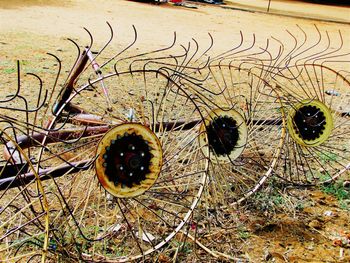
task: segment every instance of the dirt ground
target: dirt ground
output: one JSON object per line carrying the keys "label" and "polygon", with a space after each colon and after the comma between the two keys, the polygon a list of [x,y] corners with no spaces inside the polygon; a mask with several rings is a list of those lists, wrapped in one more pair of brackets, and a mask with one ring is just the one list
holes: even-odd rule
{"label": "dirt ground", "polygon": [[[233,1],[224,6],[200,4],[192,2],[188,4],[197,8],[176,7],[170,4],[157,5],[130,1],[117,0],[93,1],[76,0],[48,1],[34,0],[26,1],[14,0],[10,1],[0,0],[0,61],[1,87],[10,82],[4,75],[8,74],[15,78],[12,74],[15,69],[15,60],[26,61],[23,68],[32,69],[45,57],[47,52],[62,56],[70,65],[75,57],[68,57],[74,49],[66,43],[68,37],[79,41],[82,45],[89,43],[89,39],[83,27],[88,28],[93,35],[96,43],[101,44],[109,37],[106,20],[114,27],[116,36],[113,49],[118,50],[132,41],[133,37],[132,24],[138,29],[138,50],[151,50],[169,45],[173,38],[173,32],[177,31],[177,42],[186,43],[194,37],[200,45],[206,47],[210,42],[208,33],[213,35],[215,52],[223,52],[236,45],[242,30],[247,43],[256,35],[256,44],[264,48],[267,38],[273,36],[286,42],[290,39],[287,30],[300,33],[298,26],[304,29],[311,40],[317,38],[316,25],[323,33],[327,31],[333,40],[337,42],[338,31],[342,32],[345,54],[350,52],[350,24],[349,7],[324,6],[307,3],[290,4],[291,1],[273,1],[271,7],[276,11],[305,17],[308,13],[304,8],[309,7],[312,16],[322,19],[341,21],[346,24],[320,21],[236,10],[236,8],[246,8],[262,10],[268,1],[252,1],[242,6],[242,1]],[[282,201],[276,201],[273,207],[263,208],[261,200],[255,201],[237,209],[237,221],[235,227],[226,231],[213,231],[212,242],[219,244],[219,240],[228,236],[232,239],[224,241],[226,248],[220,249],[218,245],[210,246],[226,254],[236,257],[237,261],[264,262],[350,262],[350,204],[348,199],[340,200],[338,195],[327,188],[321,189],[292,189],[289,196],[283,192],[278,195]],[[201,260],[195,256],[193,244],[188,240],[191,246],[178,257],[179,261],[196,262],[217,261],[198,248]],[[55,73],[49,66],[39,70],[49,78]],[[158,260],[167,262],[172,260],[171,256],[165,254]],[[283,2],[287,2],[288,6],[283,6]]]}

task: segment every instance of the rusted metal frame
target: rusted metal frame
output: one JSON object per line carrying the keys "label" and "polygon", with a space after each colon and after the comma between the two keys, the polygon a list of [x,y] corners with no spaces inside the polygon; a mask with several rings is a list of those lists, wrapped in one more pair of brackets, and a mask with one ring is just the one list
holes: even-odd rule
{"label": "rusted metal frame", "polygon": [[[77,63],[68,79],[67,83],[65,85],[60,94],[57,102],[53,109],[53,114],[56,115],[58,111],[64,104],[67,101],[74,89],[74,86],[79,76],[83,71],[89,59],[86,50],[84,50],[84,51],[79,58]],[[76,106],[72,105],[71,106],[72,108],[76,108]]]}
{"label": "rusted metal frame", "polygon": [[[71,164],[66,164],[57,168],[52,168],[52,167],[40,170],[38,174],[40,176],[40,180],[42,181],[63,176],[63,175],[68,174],[76,173],[80,171],[89,169],[91,167],[87,164],[92,161],[91,160],[84,160],[79,162],[75,162]],[[0,179],[0,191],[7,189],[25,185],[31,182],[36,178],[33,172],[21,174],[15,176],[7,177]]]}

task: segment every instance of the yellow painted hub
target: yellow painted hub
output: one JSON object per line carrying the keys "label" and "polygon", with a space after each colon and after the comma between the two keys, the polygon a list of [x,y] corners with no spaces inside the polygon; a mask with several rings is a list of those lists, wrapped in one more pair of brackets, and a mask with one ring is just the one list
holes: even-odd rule
{"label": "yellow painted hub", "polygon": [[199,142],[201,146],[208,145],[210,147],[202,147],[204,155],[210,158],[213,163],[229,163],[238,158],[243,151],[247,143],[248,131],[246,123],[242,115],[235,110],[231,109],[214,109],[209,114],[201,125],[200,130]]}
{"label": "yellow painted hub", "polygon": [[310,147],[317,146],[325,142],[329,137],[332,131],[333,127],[333,120],[331,112],[329,108],[323,103],[317,100],[304,100],[299,103],[293,106],[293,108],[289,111],[287,121],[287,126],[289,133],[295,142],[303,146],[308,146]]}
{"label": "yellow painted hub", "polygon": [[96,173],[99,181],[104,188],[112,195],[121,198],[134,197],[142,194],[150,188],[156,181],[161,171],[163,154],[161,144],[156,135],[148,128],[140,124],[132,123],[125,123],[117,126],[109,130],[103,137],[98,144],[96,153],[97,157],[95,164]]}

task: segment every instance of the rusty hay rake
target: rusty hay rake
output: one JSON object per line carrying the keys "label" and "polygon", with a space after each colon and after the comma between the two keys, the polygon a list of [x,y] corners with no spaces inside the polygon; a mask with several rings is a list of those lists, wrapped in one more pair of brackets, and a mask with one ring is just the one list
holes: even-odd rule
{"label": "rusty hay rake", "polygon": [[[255,35],[249,44],[242,35],[238,45],[221,54],[214,54],[212,36],[208,47],[201,51],[195,39],[185,46],[177,46],[176,39],[166,48],[140,53],[134,47],[137,37],[129,45],[105,59],[113,39],[113,29],[108,25],[111,31],[111,38],[96,53],[91,34],[91,43],[83,48],[73,41],[78,50],[77,58],[60,90],[62,62],[55,56],[51,55],[58,66],[53,87],[46,87],[38,74],[21,74],[19,62],[17,73],[17,88],[3,94],[0,99],[1,141],[5,151],[0,168],[0,241],[1,260],[15,260],[39,261],[63,259],[110,262],[122,262],[141,259],[169,244],[191,218],[195,207],[208,218],[216,213],[215,225],[225,227],[225,218],[221,217],[221,211],[232,213],[234,208],[255,193],[268,178],[274,176],[289,183],[309,185],[329,182],[349,172],[350,97],[349,92],[349,53],[345,52],[340,32],[334,45],[328,33],[315,28],[318,40],[311,44],[304,30],[299,27],[297,32],[305,37],[299,40],[296,33],[289,33],[294,44],[288,46],[276,38],[271,38],[262,49],[255,43]],[[31,97],[24,95],[23,78],[37,81],[39,87]],[[204,234],[197,236],[201,241]],[[211,227],[205,227],[204,233]]]}

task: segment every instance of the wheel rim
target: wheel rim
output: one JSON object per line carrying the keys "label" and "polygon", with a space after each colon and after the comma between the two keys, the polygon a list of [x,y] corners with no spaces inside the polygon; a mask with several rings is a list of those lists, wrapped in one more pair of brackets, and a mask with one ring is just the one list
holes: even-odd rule
{"label": "wheel rim", "polygon": [[305,100],[300,103],[294,106],[292,110],[288,114],[287,124],[288,130],[292,138],[299,144],[305,146],[317,146],[321,144],[326,141],[329,137],[333,128],[333,121],[331,113],[327,106],[321,102],[316,100],[312,101]]}
{"label": "wheel rim", "polygon": [[146,127],[142,125],[130,123],[131,124],[123,124],[109,130],[99,142],[96,155],[98,156],[95,162],[96,173],[101,184],[108,192],[114,196],[121,198],[128,197],[134,197],[142,194],[150,188],[154,184],[158,177],[162,166],[162,147],[156,135]]}
{"label": "wheel rim", "polygon": [[[138,70],[108,74],[103,80],[109,90],[111,99],[115,98],[112,111],[103,107],[104,99],[96,88],[100,79],[91,82],[73,94],[68,102],[82,104],[87,112],[96,115],[102,124],[111,126],[106,134],[95,134],[88,137],[82,137],[76,144],[76,149],[69,152],[80,152],[96,162],[97,177],[92,169],[72,177],[55,179],[55,186],[51,183],[48,187],[54,188],[61,201],[67,207],[62,207],[62,212],[52,216],[52,224],[59,233],[71,233],[56,240],[62,249],[56,253],[68,254],[73,258],[81,256],[87,260],[108,260],[127,261],[144,257],[168,243],[177,232],[183,227],[195,208],[202,193],[206,178],[206,171],[208,167],[208,161],[202,154],[202,148],[207,146],[198,144],[198,129],[201,116],[196,106],[186,93],[166,76],[157,71]],[[143,148],[145,142],[152,146],[149,153],[151,165],[151,179],[134,181],[122,189],[121,184],[106,183],[108,176],[104,169],[104,164],[110,165],[116,150],[111,146],[113,142],[119,146],[127,144],[123,139],[134,136],[139,139],[136,146]],[[49,147],[53,156],[59,156],[65,146],[65,143]],[[114,161],[114,166],[131,161],[130,157]],[[129,106],[135,112],[130,116],[125,116]],[[51,206],[58,206],[58,200],[52,200]],[[68,219],[62,220],[61,213],[69,215]],[[132,87],[132,95],[129,89],[124,87]],[[185,128],[189,123],[191,128]],[[132,150],[123,156],[129,155]],[[99,187],[101,182],[104,188]],[[73,156],[69,161],[75,160]]]}
{"label": "wheel rim", "polygon": [[[210,158],[209,185],[208,190],[203,198],[208,202],[207,206],[218,207],[240,203],[255,193],[271,174],[273,169],[276,165],[282,146],[285,135],[285,122],[279,94],[260,77],[261,69],[249,66],[245,68],[233,63],[227,64],[223,63],[210,65],[207,78],[200,85],[196,86],[191,82],[186,86],[198,97],[197,102],[206,118],[201,127],[201,133],[209,131],[208,138],[213,134],[215,120],[226,120],[233,119],[237,123],[231,122],[231,128],[238,127],[238,129],[230,129],[234,134],[223,140],[225,132],[220,135],[220,129],[216,129],[216,136],[211,137],[221,140],[219,151],[231,154],[216,154],[213,146],[203,154]],[[236,147],[232,147],[235,141],[236,139]],[[202,137],[200,142],[206,142]],[[237,131],[239,135],[237,140]],[[208,144],[210,145],[210,138]]]}
{"label": "wheel rim", "polygon": [[[282,102],[286,112],[288,112],[287,123],[288,131],[286,140],[282,150],[281,158],[276,172],[282,178],[288,181],[298,184],[317,184],[327,182],[336,178],[345,173],[350,167],[350,158],[348,154],[348,145],[350,130],[349,113],[349,91],[350,83],[341,73],[322,65],[313,64],[315,65],[302,64],[300,65],[288,67],[280,71],[274,78],[275,85],[279,86],[279,91],[283,98]],[[304,117],[304,113],[311,115]],[[309,121],[308,125],[304,124]],[[305,132],[302,130],[306,128]]]}

